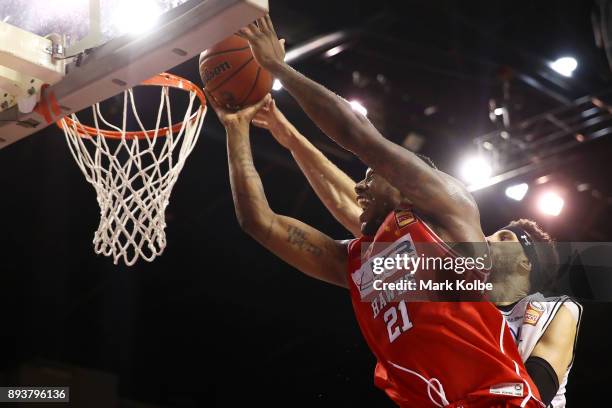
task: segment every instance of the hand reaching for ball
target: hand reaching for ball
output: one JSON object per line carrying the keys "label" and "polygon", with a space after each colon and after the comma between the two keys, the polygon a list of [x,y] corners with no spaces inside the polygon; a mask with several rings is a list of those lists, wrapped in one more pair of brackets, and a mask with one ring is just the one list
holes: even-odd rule
{"label": "hand reaching for ball", "polygon": [[262,100],[255,104],[236,111],[229,110],[221,105],[211,96],[207,92],[207,104],[213,108],[217,115],[220,121],[227,130],[231,129],[248,130],[250,123],[261,108],[271,100],[271,95],[267,94]]}
{"label": "hand reaching for ball", "polygon": [[281,111],[276,106],[274,99],[268,98],[266,103],[257,111],[252,121],[255,126],[269,130],[273,137],[283,146],[288,149],[291,149],[291,145],[298,133],[294,126],[289,122]]}
{"label": "hand reaching for ball", "polygon": [[271,72],[284,63],[285,52],[283,42],[279,40],[275,31],[271,20],[268,13],[265,16],[257,20],[256,24],[252,23],[246,27],[238,31],[237,35],[248,40],[254,57],[261,66]]}

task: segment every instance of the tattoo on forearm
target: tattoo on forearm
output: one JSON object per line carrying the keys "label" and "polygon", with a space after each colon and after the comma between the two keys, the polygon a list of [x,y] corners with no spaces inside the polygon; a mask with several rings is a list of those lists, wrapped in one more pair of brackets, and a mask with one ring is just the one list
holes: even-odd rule
{"label": "tattoo on forearm", "polygon": [[297,227],[293,226],[289,226],[287,230],[288,234],[288,242],[292,245],[296,246],[300,249],[310,253],[316,256],[320,256],[322,254],[323,250],[315,245],[308,241],[307,233],[301,229]]}
{"label": "tattoo on forearm", "polygon": [[257,193],[261,195],[260,200],[265,199],[265,193],[261,181],[260,176],[254,165],[249,145],[246,143],[234,148],[230,153],[233,170],[241,174],[237,181],[236,190],[240,191],[244,191],[247,193],[236,195],[243,197],[258,198],[254,195]]}

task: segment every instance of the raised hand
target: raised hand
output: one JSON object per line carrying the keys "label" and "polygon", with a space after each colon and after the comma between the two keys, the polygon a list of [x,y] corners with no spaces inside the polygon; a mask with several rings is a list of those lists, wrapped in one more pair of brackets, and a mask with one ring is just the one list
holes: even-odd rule
{"label": "raised hand", "polygon": [[297,133],[298,133],[293,126],[276,106],[274,99],[270,98],[255,115],[252,121],[252,124],[261,128],[267,129],[280,144],[286,148],[291,149],[291,145],[295,140]]}
{"label": "raised hand", "polygon": [[237,35],[248,40],[253,54],[257,62],[263,67],[272,73],[279,67],[284,64],[285,51],[282,43],[278,38],[269,15],[267,13],[265,16],[250,24],[246,27],[239,30]]}
{"label": "raised hand", "polygon": [[207,93],[207,101],[216,113],[219,119],[226,129],[238,127],[247,128],[259,110],[271,100],[271,95],[269,94],[256,104],[249,106],[237,111],[231,111],[219,104],[212,96]]}

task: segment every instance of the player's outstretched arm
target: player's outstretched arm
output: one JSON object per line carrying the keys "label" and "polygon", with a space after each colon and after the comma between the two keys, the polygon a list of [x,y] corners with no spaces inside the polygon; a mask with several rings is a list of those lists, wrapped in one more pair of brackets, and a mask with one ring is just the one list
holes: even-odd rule
{"label": "player's outstretched arm", "polygon": [[257,113],[252,122],[256,126],[267,129],[281,145],[289,150],[303,173],[319,198],[335,218],[356,237],[361,236],[359,217],[361,210],[356,201],[355,182],[345,173],[330,161],[327,157],[299,132],[277,107],[274,100],[270,99]]}
{"label": "player's outstretched arm", "polygon": [[216,111],[227,132],[228,161],[231,186],[237,219],[242,229],[280,258],[309,276],[341,286],[346,287],[347,251],[345,245],[335,241],[323,233],[295,219],[274,213],[269,206],[260,177],[254,166],[249,137],[249,125],[256,111],[264,104],[265,100],[256,105],[235,113],[231,113],[216,105],[213,99],[208,100]]}
{"label": "player's outstretched arm", "polygon": [[343,147],[357,155],[361,160],[389,181],[405,195],[421,213],[430,215],[443,226],[456,230],[457,234],[450,233],[463,241],[481,241],[484,237],[481,232],[465,234],[465,231],[479,230],[479,215],[476,205],[464,186],[450,176],[431,168],[414,154],[383,137],[364,115],[354,112],[347,101],[296,71],[284,62],[284,50],[278,39],[269,15],[240,30],[239,34],[248,40],[254,55],[258,62],[282,82],[284,87],[298,102],[310,118],[331,138]]}

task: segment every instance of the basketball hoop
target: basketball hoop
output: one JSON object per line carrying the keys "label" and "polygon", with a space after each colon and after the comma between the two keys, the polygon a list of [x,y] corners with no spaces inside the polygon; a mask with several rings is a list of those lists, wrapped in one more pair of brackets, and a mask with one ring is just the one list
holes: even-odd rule
{"label": "basketball hoop", "polygon": [[[163,252],[166,245],[165,226],[165,211],[174,185],[187,158],[197,142],[206,111],[206,101],[203,91],[190,81],[168,73],[162,73],[145,81],[140,85],[161,87],[160,103],[154,129],[147,130],[139,117],[135,104],[133,88],[123,92],[123,119],[120,127],[110,123],[102,116],[99,102],[92,106],[94,127],[83,125],[74,113],[56,122],[63,130],[72,155],[87,180],[95,189],[100,210],[101,220],[93,240],[95,253],[113,257],[115,265],[122,259],[127,266],[134,265],[140,257],[150,262]],[[182,121],[172,125],[172,120],[169,93],[171,87],[189,92],[188,107]],[[140,130],[127,131],[128,104]],[[168,123],[168,127],[159,127],[165,114]],[[196,96],[199,100],[199,107],[193,107]],[[100,129],[101,123],[111,129]]]}

